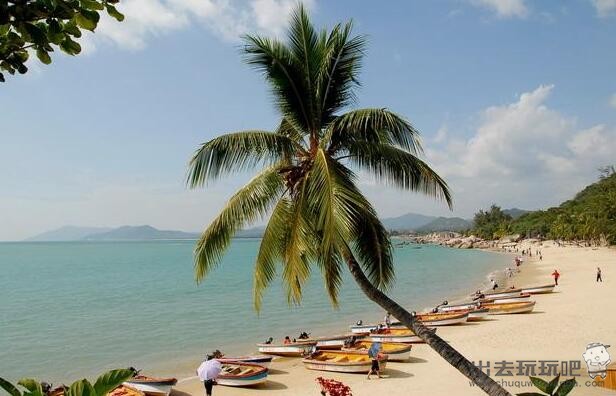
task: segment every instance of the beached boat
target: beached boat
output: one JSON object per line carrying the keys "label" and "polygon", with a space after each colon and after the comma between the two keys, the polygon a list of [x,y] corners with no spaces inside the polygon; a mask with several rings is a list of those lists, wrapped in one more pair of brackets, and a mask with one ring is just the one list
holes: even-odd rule
{"label": "beached boat", "polygon": [[438,308],[439,312],[449,312],[467,310],[473,310],[479,307],[483,304],[487,303],[498,304],[505,304],[519,302],[526,302],[531,301],[531,295],[526,293],[513,297],[505,297],[487,298],[474,301],[456,304],[439,306]]}
{"label": "beached boat", "polygon": [[[402,343],[381,343],[381,352],[387,355],[389,361],[395,360],[400,361],[405,361],[409,359],[412,346],[408,344]],[[341,351],[353,352],[367,354],[369,349],[372,345],[372,342],[366,341],[361,340],[356,342],[352,345],[347,347],[343,347]]]}
{"label": "beached boat", "polygon": [[383,326],[384,325],[374,324],[354,324],[356,325],[351,325],[350,328],[351,332],[357,334],[363,334],[372,332],[376,330],[379,326]]}
{"label": "beached boat", "polygon": [[121,385],[116,388],[107,394],[107,396],[145,396],[145,393],[138,389],[134,387],[126,385]]}
{"label": "beached boat", "polygon": [[[423,343],[423,340],[412,331],[406,328],[392,328],[388,329],[383,329],[377,332],[371,333],[362,340],[371,342],[392,343]],[[429,331],[436,332],[436,328],[431,328]]]}
{"label": "beached boat", "polygon": [[[482,293],[483,295],[482,299],[487,299],[506,298],[515,297],[519,296],[522,292],[522,289],[506,289],[506,290],[498,292],[490,292]],[[475,294],[469,295],[473,298],[475,298],[478,296]]]}
{"label": "beached boat", "polygon": [[445,326],[454,325],[467,322],[468,316],[468,311],[462,311],[460,312],[445,312],[433,313],[417,314],[416,318],[421,321],[424,325],[429,326]]}
{"label": "beached boat", "polygon": [[153,377],[142,375],[137,375],[132,378],[124,382],[124,385],[135,388],[141,391],[146,395],[153,396],[168,396],[173,387],[177,382],[177,378],[165,378]]}
{"label": "beached boat", "polygon": [[522,292],[524,293],[533,294],[543,294],[552,293],[555,286],[555,284],[551,284],[549,285],[538,286],[532,287],[522,288]]}
{"label": "beached boat", "polygon": [[337,335],[335,336],[331,336],[317,337],[306,339],[300,340],[303,342],[316,342],[316,347],[321,350],[337,350],[341,349],[344,345],[345,341],[349,339],[353,335]]}
{"label": "beached boat", "polygon": [[[311,370],[329,371],[351,373],[369,373],[371,366],[371,359],[366,353],[341,351],[320,351],[308,358],[303,359],[304,366]],[[381,369],[385,368],[387,361],[387,355],[383,355],[379,361]]]}
{"label": "beached boat", "polygon": [[216,382],[220,385],[237,387],[257,385],[266,381],[268,374],[268,369],[260,365],[248,363],[233,362],[231,363],[223,363],[221,372],[216,379]]}
{"label": "beached boat", "polygon": [[515,296],[499,297],[495,297],[485,298],[477,301],[488,303],[501,303],[522,302],[531,301],[531,294],[527,293],[521,293]]}
{"label": "beached boat", "polygon": [[520,302],[505,304],[493,304],[489,303],[481,305],[485,308],[489,309],[489,315],[504,314],[515,314],[528,313],[533,311],[535,305],[535,301],[531,301],[529,302]]}
{"label": "beached boat", "polygon": [[489,310],[480,307],[481,304],[474,302],[475,303],[462,304],[450,306],[443,306],[438,308],[439,312],[445,312],[454,313],[458,312],[462,313],[464,312],[468,313],[467,321],[479,321],[485,319],[489,313]]}
{"label": "beached boat", "polygon": [[266,355],[250,355],[252,356],[226,357],[216,359],[222,363],[229,363],[236,362],[256,364],[268,368],[272,361],[273,357]]}
{"label": "beached boat", "polygon": [[305,342],[297,342],[286,344],[267,344],[263,343],[257,345],[259,353],[271,355],[283,356],[292,357],[300,357],[309,352],[312,348],[316,346],[316,342]]}

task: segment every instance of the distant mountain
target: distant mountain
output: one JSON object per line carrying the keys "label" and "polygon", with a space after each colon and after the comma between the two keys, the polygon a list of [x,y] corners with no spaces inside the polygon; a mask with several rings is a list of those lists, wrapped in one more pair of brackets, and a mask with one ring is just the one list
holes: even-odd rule
{"label": "distant mountain", "polygon": [[265,226],[259,226],[257,227],[251,228],[244,230],[238,231],[235,235],[235,237],[240,238],[261,238],[263,235],[265,228]]}
{"label": "distant mountain", "polygon": [[200,235],[197,233],[190,233],[181,231],[167,230],[160,230],[148,225],[142,226],[124,226],[105,232],[92,234],[82,238],[83,240],[96,241],[108,241],[131,240],[162,240],[185,239],[197,239]]}
{"label": "distant mountain", "polygon": [[57,229],[51,230],[29,238],[25,241],[70,241],[81,240],[90,235],[94,234],[107,232],[113,229],[110,228],[100,227],[88,227],[68,226],[64,226]]}
{"label": "distant mountain", "polygon": [[382,223],[387,230],[394,231],[400,231],[415,230],[433,221],[438,218],[431,216],[427,216],[419,214],[412,213],[408,213],[401,216],[390,218],[386,218],[382,219]]}
{"label": "distant mountain", "polygon": [[509,209],[504,209],[503,212],[504,213],[510,216],[514,219],[516,219],[523,215],[527,213],[530,213],[530,211],[516,208],[513,208]]}
{"label": "distant mountain", "polygon": [[468,220],[462,218],[456,217],[449,218],[445,217],[438,217],[432,221],[414,230],[419,233],[428,233],[438,231],[461,231],[469,229],[472,227],[472,222]]}

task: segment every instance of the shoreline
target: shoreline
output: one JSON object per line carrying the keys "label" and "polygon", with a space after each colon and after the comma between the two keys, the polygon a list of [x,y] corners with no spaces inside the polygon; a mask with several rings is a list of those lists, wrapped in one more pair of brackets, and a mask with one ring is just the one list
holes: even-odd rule
{"label": "shoreline", "polygon": [[[439,328],[438,334],[451,344],[471,361],[493,363],[500,361],[545,360],[580,361],[586,345],[591,342],[604,342],[608,344],[615,342],[613,330],[616,326],[616,319],[606,318],[600,305],[584,310],[584,296],[595,289],[600,292],[605,302],[616,297],[616,289],[610,287],[611,279],[606,279],[605,284],[595,285],[592,278],[595,265],[602,266],[606,275],[616,261],[616,250],[607,248],[565,247],[555,247],[545,244],[543,248],[543,261],[526,257],[520,272],[511,278],[516,287],[551,283],[550,274],[554,267],[559,269],[562,275],[559,286],[554,293],[534,296],[537,305],[534,313],[522,315],[506,315],[492,316],[488,321]],[[273,362],[268,384],[252,388],[241,388],[216,387],[215,395],[244,395],[271,394],[283,396],[319,394],[315,379],[320,376],[340,380],[351,387],[355,396],[382,394],[392,396],[405,395],[412,389],[413,393],[431,395],[480,395],[484,394],[426,345],[414,345],[411,354],[411,361],[407,363],[389,362],[384,372],[385,378],[366,382],[364,375],[345,374],[305,370],[300,359],[278,359]],[[572,392],[572,395],[609,395],[614,393],[588,384],[589,380],[582,360],[578,382],[587,389]],[[527,376],[498,377],[512,393],[533,391],[530,387],[522,386],[528,382]],[[177,386],[177,395],[203,395],[202,384],[193,379],[186,379]],[[600,318],[601,323],[593,323]],[[583,273],[588,275],[582,280]]]}

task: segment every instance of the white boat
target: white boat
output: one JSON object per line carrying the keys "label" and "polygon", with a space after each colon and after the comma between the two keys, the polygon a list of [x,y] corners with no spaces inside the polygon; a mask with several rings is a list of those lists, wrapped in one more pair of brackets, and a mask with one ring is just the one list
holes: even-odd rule
{"label": "white boat", "polygon": [[[341,351],[320,351],[308,358],[303,359],[303,363],[306,368],[312,370],[327,371],[349,373],[369,373],[371,366],[371,359],[366,353]],[[379,360],[381,370],[385,368],[387,361],[387,355],[383,355]]]}
{"label": "white boat", "polygon": [[[481,299],[488,299],[503,298],[516,297],[520,295],[521,292],[522,294],[522,289],[509,289],[499,292],[494,292],[482,293],[482,295]],[[477,298],[477,294],[476,293],[469,295],[473,298]]]}
{"label": "white boat", "polygon": [[501,304],[505,303],[526,302],[531,301],[531,295],[527,293],[522,293],[522,294],[515,296],[511,297],[505,297],[489,298],[478,300],[481,302]]}
{"label": "white boat", "polygon": [[519,314],[528,313],[533,311],[535,304],[535,300],[530,302],[524,302],[504,304],[484,304],[483,307],[488,308],[490,312],[489,313],[490,315],[509,314]]}
{"label": "white boat", "polygon": [[173,387],[177,382],[177,378],[161,378],[142,375],[137,375],[124,382],[124,385],[135,388],[142,392],[148,396],[168,396]]}
{"label": "white boat", "polygon": [[379,326],[379,324],[357,324],[349,326],[352,333],[359,334],[369,333],[376,330]]}
{"label": "white boat", "polygon": [[257,345],[259,353],[271,355],[283,356],[292,357],[300,357],[309,352],[312,348],[316,346],[316,342],[294,342],[296,343],[282,344],[267,344],[263,343]]}
{"label": "white boat", "polygon": [[335,336],[331,336],[317,337],[306,339],[300,340],[303,342],[316,342],[316,347],[321,350],[337,350],[341,349],[344,345],[345,341],[349,339],[353,335],[337,335]]}
{"label": "white boat", "polygon": [[272,356],[264,355],[249,355],[251,356],[228,357],[225,356],[221,358],[216,359],[222,363],[229,363],[236,362],[256,364],[264,367],[269,368],[273,358]]}
{"label": "white boat", "polygon": [[522,291],[523,293],[534,294],[541,294],[552,293],[555,286],[555,284],[550,284],[552,285],[537,286],[533,287],[523,288]]}
{"label": "white boat", "polygon": [[[372,333],[362,339],[363,340],[371,342],[392,343],[423,343],[424,341],[412,331],[408,329],[404,328],[391,328],[389,329],[383,329],[376,333]],[[429,330],[436,333],[436,328],[430,328]]]}
{"label": "white boat", "polygon": [[222,365],[222,369],[216,380],[219,385],[230,386],[234,387],[251,386],[266,382],[268,374],[268,369],[262,366],[254,364],[237,362],[225,363]]}

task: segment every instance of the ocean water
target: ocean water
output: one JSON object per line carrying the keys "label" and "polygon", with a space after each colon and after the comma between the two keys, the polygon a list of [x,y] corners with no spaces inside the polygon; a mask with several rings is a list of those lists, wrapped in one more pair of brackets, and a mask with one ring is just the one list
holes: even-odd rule
{"label": "ocean water", "polygon": [[[358,320],[373,321],[383,317],[383,312],[363,295],[347,273],[341,292],[339,310],[332,309],[324,291],[321,275],[315,270],[305,290],[303,304],[289,308],[280,281],[276,281],[267,291],[261,314],[253,311],[252,294],[253,265],[259,243],[258,239],[239,239],[234,241],[220,266],[200,285],[194,283],[192,261],[193,241],[132,242],[0,243],[0,376],[12,380],[27,376],[58,383],[69,383],[79,378],[92,377],[108,369],[133,366],[154,374],[182,376],[191,374],[206,352],[218,348],[230,355],[255,351],[255,344],[270,336],[278,340],[287,335],[293,337],[305,330],[316,336],[348,332],[348,325]],[[510,261],[508,256],[472,250],[459,250],[426,245],[419,247],[412,245],[395,249],[396,282],[390,294],[411,311],[437,304],[445,298],[459,297],[481,286],[490,272],[504,268]]]}

